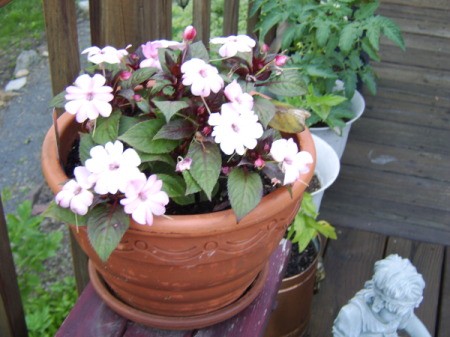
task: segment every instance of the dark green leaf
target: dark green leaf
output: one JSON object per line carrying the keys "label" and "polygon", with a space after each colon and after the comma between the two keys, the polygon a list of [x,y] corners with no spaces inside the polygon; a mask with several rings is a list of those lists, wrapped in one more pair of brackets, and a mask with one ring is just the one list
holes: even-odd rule
{"label": "dark green leaf", "polygon": [[341,32],[339,43],[339,47],[345,52],[346,52],[350,51],[357,40],[360,37],[361,33],[359,27],[359,23],[355,22],[357,23],[352,23],[345,26]]}
{"label": "dark green leaf", "polygon": [[375,1],[367,3],[362,3],[359,7],[355,12],[355,18],[358,20],[363,20],[370,17],[374,16],[376,10],[378,9],[379,5],[379,1]]}
{"label": "dark green leaf", "polygon": [[306,90],[304,82],[300,74],[297,70],[285,70],[276,80],[270,83],[267,87],[269,91],[276,95],[285,96],[296,96],[305,94]]}
{"label": "dark green leaf", "polygon": [[405,43],[403,39],[401,31],[398,25],[393,21],[388,18],[384,17],[379,17],[381,21],[381,28],[384,35],[398,46],[403,50],[405,50]]}
{"label": "dark green leaf", "polygon": [[[368,27],[366,31],[366,35],[371,46],[375,51],[379,51],[379,43],[380,39],[381,29],[380,25],[376,24],[372,24]],[[370,20],[374,22],[376,21],[374,20]]]}
{"label": "dark green leaf", "polygon": [[139,118],[126,116],[122,115],[120,120],[119,127],[119,135],[121,135],[125,133],[128,129],[137,124],[140,122]]}
{"label": "dark green leaf", "polygon": [[159,101],[155,100],[154,103],[157,107],[163,114],[165,117],[167,122],[169,122],[173,115],[174,115],[179,111],[183,109],[188,107],[188,104],[184,101]]}
{"label": "dark green leaf", "polygon": [[168,154],[150,154],[137,151],[142,163],[149,162],[163,162],[168,164],[171,166],[175,167],[175,163],[171,156]]}
{"label": "dark green leaf", "polygon": [[363,82],[367,87],[372,95],[375,95],[377,90],[377,87],[375,77],[372,71],[366,71],[360,74],[360,75]]}
{"label": "dark green leaf", "polygon": [[116,140],[118,136],[119,130],[119,123],[121,116],[121,112],[116,110],[112,112],[110,116],[106,118],[102,117],[97,118],[96,123],[95,131],[92,135],[93,140],[98,144],[104,145],[108,142],[112,142]]}
{"label": "dark green leaf", "polygon": [[186,195],[188,195],[196,193],[201,191],[202,189],[199,185],[194,179],[191,174],[189,170],[183,170],[182,173],[184,180],[186,184]]}
{"label": "dark green leaf", "polygon": [[158,118],[138,123],[126,131],[123,135],[119,136],[119,139],[123,141],[138,150],[147,153],[160,154],[167,153],[171,151],[178,145],[178,141],[166,140],[153,140],[153,138],[162,126],[164,122],[162,118]]}
{"label": "dark green leaf", "polygon": [[191,195],[184,196],[180,197],[172,197],[171,199],[176,203],[183,206],[190,205],[194,203],[195,203],[195,196],[191,194]]}
{"label": "dark green leaf", "polygon": [[316,37],[318,45],[322,47],[326,45],[327,42],[330,35],[330,25],[325,22],[320,21],[318,25],[316,27]]}
{"label": "dark green leaf", "polygon": [[52,108],[64,108],[65,105],[67,101],[65,100],[66,91],[64,90],[52,98],[52,99],[49,104],[49,107]]}
{"label": "dark green leaf", "polygon": [[131,80],[132,86],[137,86],[135,85],[140,84],[150,79],[150,77],[158,71],[158,68],[146,67],[144,68],[140,68],[133,72]]}
{"label": "dark green leaf", "polygon": [[196,58],[198,58],[204,60],[205,62],[209,62],[209,55],[208,51],[204,45],[201,41],[197,41],[199,42],[192,43],[189,47],[189,59]]}
{"label": "dark green leaf", "polygon": [[259,204],[263,193],[263,186],[260,175],[255,172],[250,172],[238,167],[232,170],[228,177],[228,194],[232,208],[236,215],[238,220],[239,221]]}
{"label": "dark green leaf", "polygon": [[189,121],[185,119],[175,119],[164,125],[162,127],[154,137],[153,140],[160,139],[165,139],[180,140],[185,138],[190,137],[194,134],[196,129],[193,124]]}
{"label": "dark green leaf", "polygon": [[187,157],[192,158],[192,164],[189,171],[194,179],[206,194],[209,200],[211,199],[211,195],[220,175],[221,167],[221,154],[217,144],[210,142],[205,142],[201,143],[193,141],[190,145]]}
{"label": "dark green leaf", "polygon": [[111,205],[99,204],[90,213],[87,222],[88,236],[91,244],[102,261],[106,261],[114,250],[118,245],[129,226],[129,216],[125,214],[122,207],[118,207],[114,209]]}
{"label": "dark green leaf", "polygon": [[276,110],[276,109],[273,103],[269,100],[259,96],[254,96],[254,104],[253,109],[262,125],[263,125],[265,129],[269,123],[272,119],[275,114]]}
{"label": "dark green leaf", "polygon": [[151,111],[150,106],[148,102],[145,98],[143,98],[138,101],[136,101],[136,104],[142,112],[147,113],[149,113]]}
{"label": "dark green leaf", "polygon": [[158,179],[162,180],[163,182],[162,190],[166,192],[170,198],[175,197],[181,197],[185,196],[186,187],[183,178],[177,175],[159,174],[157,174]]}
{"label": "dark green leaf", "polygon": [[90,151],[93,147],[97,145],[92,138],[91,134],[87,133],[81,133],[80,135],[80,139],[79,154],[81,163],[84,165],[86,160],[90,158]]}

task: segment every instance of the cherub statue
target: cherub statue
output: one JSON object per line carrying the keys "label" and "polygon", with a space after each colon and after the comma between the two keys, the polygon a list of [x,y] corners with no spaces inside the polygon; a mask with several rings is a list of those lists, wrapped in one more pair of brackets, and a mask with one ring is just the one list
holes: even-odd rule
{"label": "cherub statue", "polygon": [[424,325],[414,313],[414,309],[418,307],[422,300],[425,283],[422,277],[408,259],[404,259],[395,254],[375,263],[374,274],[371,280],[366,282],[365,286],[342,308],[334,322],[333,331],[333,337],[398,337],[397,330],[404,330],[412,337],[432,337]]}

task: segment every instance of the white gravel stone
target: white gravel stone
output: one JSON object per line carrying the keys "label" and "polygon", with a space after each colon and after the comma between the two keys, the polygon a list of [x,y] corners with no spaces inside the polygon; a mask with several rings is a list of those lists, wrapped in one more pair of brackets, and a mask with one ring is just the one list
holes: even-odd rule
{"label": "white gravel stone", "polygon": [[19,90],[24,87],[27,82],[27,78],[26,77],[23,77],[19,78],[9,81],[5,88],[5,92],[15,91]]}

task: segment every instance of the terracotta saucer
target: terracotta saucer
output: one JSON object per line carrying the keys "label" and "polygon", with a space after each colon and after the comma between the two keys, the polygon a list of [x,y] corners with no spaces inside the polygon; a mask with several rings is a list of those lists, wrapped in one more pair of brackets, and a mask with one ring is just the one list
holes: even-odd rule
{"label": "terracotta saucer", "polygon": [[89,275],[92,284],[97,293],[108,306],[111,309],[123,317],[140,324],[155,328],[174,330],[187,330],[204,328],[226,320],[237,314],[247,307],[255,299],[262,289],[265,283],[270,265],[267,264],[247,290],[238,300],[218,310],[202,315],[179,317],[164,316],[148,313],[132,307],[118,299],[111,291],[105,283],[95,268],[92,262],[89,259]]}

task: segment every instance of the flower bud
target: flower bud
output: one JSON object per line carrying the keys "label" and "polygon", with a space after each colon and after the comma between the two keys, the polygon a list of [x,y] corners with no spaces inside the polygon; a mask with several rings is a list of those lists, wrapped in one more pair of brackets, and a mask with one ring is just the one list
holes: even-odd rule
{"label": "flower bud", "polygon": [[265,161],[260,157],[258,157],[255,161],[254,163],[255,167],[260,168],[260,169],[264,167],[265,163]]}
{"label": "flower bud", "polygon": [[265,43],[261,46],[261,50],[264,54],[265,53],[269,52],[270,47],[266,44]]}
{"label": "flower bud", "polygon": [[127,71],[122,71],[120,74],[120,79],[123,80],[127,80],[131,78],[132,74],[131,72]]}
{"label": "flower bud", "polygon": [[183,33],[183,40],[189,42],[194,40],[196,36],[197,33],[195,28],[191,25],[186,27]]}
{"label": "flower bud", "polygon": [[212,127],[210,126],[205,126],[202,130],[202,132],[204,136],[208,136],[212,131]]}
{"label": "flower bud", "polygon": [[285,65],[288,59],[288,56],[284,55],[280,55],[282,54],[275,56],[275,62],[276,66],[277,66],[281,67]]}
{"label": "flower bud", "polygon": [[136,102],[140,102],[142,100],[142,96],[138,94],[134,94],[136,95],[133,95],[133,98]]}

